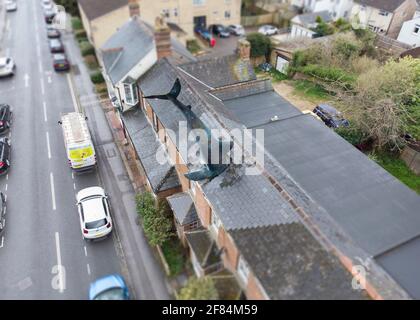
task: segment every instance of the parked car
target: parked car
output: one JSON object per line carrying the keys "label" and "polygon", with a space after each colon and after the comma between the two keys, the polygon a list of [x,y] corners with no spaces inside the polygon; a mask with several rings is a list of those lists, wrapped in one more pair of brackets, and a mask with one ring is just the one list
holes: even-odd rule
{"label": "parked car", "polygon": [[0,138],[0,175],[3,175],[7,173],[10,167],[10,140],[6,137],[2,137],[4,138]]}
{"label": "parked car", "polygon": [[230,33],[236,36],[243,36],[245,35],[245,31],[242,25],[238,25],[239,24],[235,25],[229,25],[228,27],[228,31],[229,29]]}
{"label": "parked car", "polygon": [[58,53],[53,55],[53,66],[55,71],[68,71],[70,68],[70,64],[65,54],[63,53]]}
{"label": "parked car", "polygon": [[196,26],[194,29],[195,33],[196,33],[203,39],[212,47],[214,47],[216,43],[216,42],[214,38],[208,30],[207,30],[201,26]]}
{"label": "parked car", "polygon": [[5,5],[6,11],[9,12],[16,11],[17,9],[17,4],[16,0],[6,0]]}
{"label": "parked car", "polygon": [[226,38],[230,37],[230,31],[222,25],[220,24],[216,24],[214,25],[210,25],[209,30],[209,31],[215,35],[216,35],[221,38]]}
{"label": "parked car", "polygon": [[81,229],[83,237],[87,240],[102,238],[110,234],[112,230],[112,220],[110,214],[110,206],[108,201],[108,197],[102,187],[89,187],[79,191],[76,196],[80,220]]}
{"label": "parked car", "polygon": [[2,191],[1,193],[0,191],[0,235],[4,234],[5,226],[6,220],[5,222],[6,208],[6,198]]}
{"label": "parked car", "polygon": [[50,25],[48,25],[47,28],[47,36],[49,39],[60,38],[61,36],[61,35],[60,31],[56,29]]}
{"label": "parked car", "polygon": [[269,63],[266,62],[261,64],[257,67],[262,71],[265,72],[270,72],[273,68],[273,66]]}
{"label": "parked car", "polygon": [[0,57],[0,77],[13,76],[15,72],[16,66],[13,59],[10,57]]}
{"label": "parked car", "polygon": [[64,53],[64,47],[62,43],[59,39],[53,39],[49,40],[50,51],[53,53]]}
{"label": "parked car", "polygon": [[265,35],[269,36],[274,35],[278,33],[278,28],[275,27],[270,25],[262,25],[258,30],[258,32],[264,35]]}
{"label": "parked car", "polygon": [[349,126],[349,121],[344,118],[343,117],[340,112],[333,107],[327,104],[320,104],[314,108],[313,112],[321,118],[321,119],[327,126],[332,128],[345,127]]}
{"label": "parked car", "polygon": [[12,112],[10,106],[7,104],[0,104],[0,135],[7,133],[10,128],[12,119]]}
{"label": "parked car", "polygon": [[112,274],[100,278],[95,281],[91,283],[89,291],[89,300],[130,300],[129,290],[122,276],[118,274]]}
{"label": "parked car", "polygon": [[44,17],[45,21],[47,24],[51,24],[56,14],[54,10],[50,9],[44,11]]}

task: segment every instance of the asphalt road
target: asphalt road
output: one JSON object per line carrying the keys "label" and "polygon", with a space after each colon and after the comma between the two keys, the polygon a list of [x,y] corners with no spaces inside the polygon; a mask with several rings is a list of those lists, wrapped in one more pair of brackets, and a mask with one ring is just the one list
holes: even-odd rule
{"label": "asphalt road", "polygon": [[[14,78],[0,79],[0,102],[12,105],[14,119],[10,134],[12,145],[11,169],[7,175],[0,177],[0,188],[7,196],[6,230],[0,241],[0,299],[86,299],[90,282],[101,276],[116,272],[125,274],[116,233],[111,237],[101,241],[90,243],[84,241],[81,234],[78,215],[75,204],[75,193],[82,188],[103,184],[98,171],[81,175],[73,175],[67,163],[61,128],[58,124],[60,113],[74,111],[75,107],[70,88],[68,75],[55,73],[52,67],[52,59],[49,49],[40,1],[19,1],[18,11],[7,15],[8,19],[3,42],[4,53],[12,55],[17,65],[17,71]],[[107,162],[99,157],[99,162]],[[111,205],[114,198],[111,192]]]}

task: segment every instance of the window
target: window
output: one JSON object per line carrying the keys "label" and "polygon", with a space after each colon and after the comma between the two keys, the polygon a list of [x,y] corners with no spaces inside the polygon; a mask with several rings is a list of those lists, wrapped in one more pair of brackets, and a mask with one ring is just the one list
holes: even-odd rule
{"label": "window", "polygon": [[205,4],[205,0],[193,0],[193,5],[204,5]]}
{"label": "window", "polygon": [[167,18],[171,17],[170,16],[170,12],[169,9],[163,9],[162,12],[163,16]]}
{"label": "window", "polygon": [[414,31],[413,32],[418,35],[420,35],[420,25],[418,24],[416,24],[414,28]]}
{"label": "window", "polygon": [[226,19],[230,19],[231,15],[230,11],[225,11],[225,17]]}
{"label": "window", "polygon": [[174,8],[173,10],[173,14],[176,18],[178,15],[178,8]]}
{"label": "window", "polygon": [[245,260],[244,260],[241,255],[239,258],[237,269],[240,279],[245,285],[248,283],[249,269],[249,268]]}
{"label": "window", "polygon": [[217,234],[220,226],[221,226],[221,222],[219,218],[215,212],[213,210],[211,213],[211,227],[213,231]]}
{"label": "window", "polygon": [[125,102],[130,105],[136,105],[138,102],[138,91],[137,93],[136,83],[124,83],[124,90],[125,98]]}
{"label": "window", "polygon": [[379,13],[379,15],[384,16],[388,16],[389,14],[390,13],[384,10],[380,10]]}

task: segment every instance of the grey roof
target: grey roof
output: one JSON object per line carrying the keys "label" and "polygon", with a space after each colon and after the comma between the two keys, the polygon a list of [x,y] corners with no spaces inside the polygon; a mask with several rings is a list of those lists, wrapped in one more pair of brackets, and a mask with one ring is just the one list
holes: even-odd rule
{"label": "grey roof", "polygon": [[128,111],[123,114],[123,121],[131,139],[152,188],[155,193],[178,187],[180,184],[176,171],[173,166],[168,162],[161,164],[156,160],[156,154],[161,146],[153,129],[148,122],[143,112],[139,108]]}
{"label": "grey roof", "polygon": [[209,231],[205,230],[196,230],[198,231],[186,232],[185,236],[190,246],[191,250],[193,251],[195,256],[201,267],[205,268],[214,264],[220,262],[220,257],[219,252],[220,252],[212,238]]}
{"label": "grey roof", "polygon": [[155,49],[154,42],[154,35],[141,20],[136,17],[132,17],[117,32],[113,34],[101,48],[105,70],[113,83],[117,83],[122,80],[130,71],[136,65],[148,54]]}
{"label": "grey roof", "polygon": [[297,16],[292,19],[293,23],[298,21],[304,26],[309,27],[314,24],[316,24],[317,17],[321,17],[324,22],[328,22],[332,21],[332,19],[331,14],[326,9],[325,11],[313,12],[302,14]]}
{"label": "grey roof", "polygon": [[232,55],[217,57],[213,57],[206,60],[202,60],[197,62],[185,64],[180,66],[184,71],[203,82],[208,86],[214,88],[237,83],[257,79],[250,61],[241,60],[238,55],[234,54]]}
{"label": "grey roof", "polygon": [[196,210],[195,206],[191,198],[190,194],[186,192],[181,192],[167,198],[168,203],[169,201],[170,206],[173,211],[178,222],[182,225],[193,223],[199,219]]}
{"label": "grey roof", "polygon": [[128,5],[128,0],[77,0],[79,4],[82,8],[89,20],[92,20],[107,14],[113,11],[122,7],[127,6],[127,17],[129,16]]}
{"label": "grey roof", "polygon": [[231,231],[230,233],[240,253],[244,258],[248,265],[259,280],[268,296],[274,300],[280,300],[297,299],[301,300],[346,299],[368,299],[367,295],[361,291],[353,290],[352,285],[352,276],[344,268],[334,255],[326,251],[301,223],[292,223],[284,225]]}
{"label": "grey roof", "polygon": [[390,12],[394,12],[398,7],[406,1],[407,0],[355,0],[355,2],[368,6],[376,8],[385,10]]}

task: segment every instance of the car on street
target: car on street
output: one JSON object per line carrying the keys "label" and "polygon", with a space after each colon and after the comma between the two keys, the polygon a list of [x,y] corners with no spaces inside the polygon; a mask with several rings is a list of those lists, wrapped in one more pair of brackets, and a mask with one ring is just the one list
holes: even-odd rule
{"label": "car on street", "polygon": [[264,35],[269,36],[274,35],[278,33],[278,28],[275,27],[271,25],[262,25],[258,30],[258,32]]}
{"label": "car on street", "polygon": [[237,24],[235,25],[229,25],[227,28],[231,34],[232,34],[236,36],[244,36],[245,34],[245,30],[242,25]]}
{"label": "car on street", "polygon": [[314,113],[321,118],[321,119],[327,126],[332,128],[347,127],[349,126],[349,121],[343,117],[341,113],[336,109],[330,105],[326,104],[319,104],[314,108],[313,113]]}
{"label": "car on street", "polygon": [[6,221],[5,219],[6,211],[6,198],[3,192],[0,192],[0,235],[2,235],[4,233]]}
{"label": "car on street", "polygon": [[57,54],[53,54],[53,66],[55,71],[68,71],[70,68],[70,64],[65,54],[63,53],[55,53]]}
{"label": "car on street", "polygon": [[59,39],[50,39],[49,42],[50,51],[53,53],[64,53],[64,47],[62,43]]}
{"label": "car on street", "polygon": [[48,25],[47,28],[47,36],[49,39],[60,38],[61,36],[60,30],[56,29],[50,25]]}
{"label": "car on street", "polygon": [[111,233],[112,229],[112,222],[110,212],[110,207],[108,197],[105,193],[104,189],[100,187],[89,187],[79,191],[76,196],[82,234],[86,240],[91,240],[105,237]]}
{"label": "car on street", "polygon": [[216,43],[215,39],[210,32],[203,27],[201,26],[196,26],[194,29],[195,33],[197,34],[211,46],[209,47],[214,47]]}
{"label": "car on street", "polygon": [[16,66],[13,59],[10,57],[0,57],[0,77],[2,77],[13,76],[15,72]]}
{"label": "car on street", "polygon": [[49,9],[44,11],[44,17],[45,21],[47,24],[51,24],[56,14],[54,10],[53,9]]}
{"label": "car on street", "polygon": [[222,25],[220,24],[209,25],[209,31],[215,35],[221,38],[226,38],[230,37],[230,31]]}
{"label": "car on street", "polygon": [[90,284],[89,295],[89,300],[130,300],[129,290],[122,276],[118,274],[112,274],[100,278],[96,280]]}
{"label": "car on street", "polygon": [[11,147],[10,140],[6,137],[2,137],[4,138],[0,138],[0,175],[4,175],[5,174],[9,171],[10,165],[10,145]]}
{"label": "car on street", "polygon": [[16,0],[6,0],[5,3],[5,7],[7,12],[12,12],[17,10],[17,4]]}
{"label": "car on street", "polygon": [[0,135],[2,135],[8,132],[10,128],[12,119],[12,112],[10,106],[7,104],[0,104]]}

